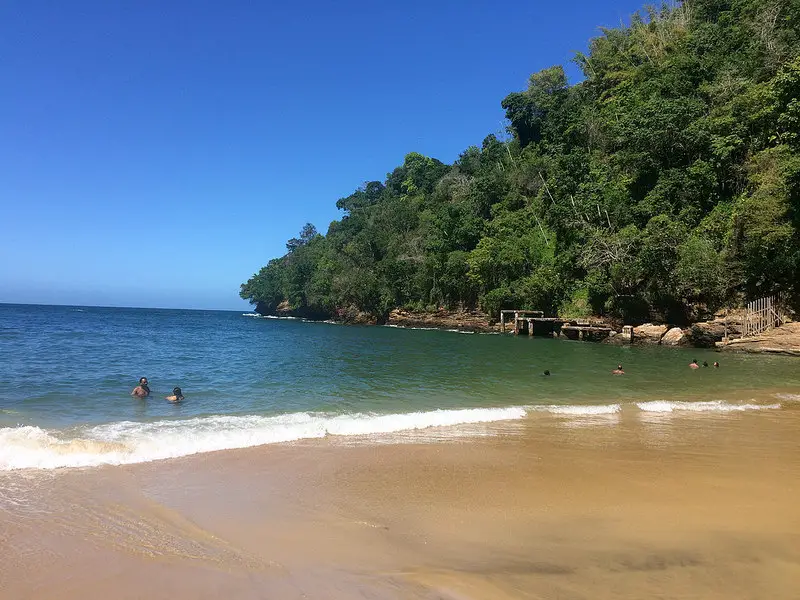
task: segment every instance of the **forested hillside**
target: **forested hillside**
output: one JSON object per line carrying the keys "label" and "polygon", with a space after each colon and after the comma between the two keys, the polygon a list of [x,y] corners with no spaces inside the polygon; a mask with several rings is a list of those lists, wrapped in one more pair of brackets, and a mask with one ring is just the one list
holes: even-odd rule
{"label": "forested hillside", "polygon": [[486,137],[480,145],[467,148],[452,166],[413,152],[381,182],[368,182],[335,204],[344,214],[322,236],[310,225],[287,244],[287,255],[273,260],[241,287],[241,296],[269,313],[284,302],[308,315],[327,316],[344,309],[365,311],[382,320],[391,308],[479,307],[494,315],[501,307],[536,308],[566,316],[611,315],[633,322],[656,317],[678,323],[747,299],[779,291],[796,302],[800,283],[800,0],[693,0],[633,16],[630,26],[605,30],[590,42],[588,54],[576,56],[585,80],[570,87],[560,65],[532,74],[525,90],[509,94],[502,102],[508,121],[507,135]]}

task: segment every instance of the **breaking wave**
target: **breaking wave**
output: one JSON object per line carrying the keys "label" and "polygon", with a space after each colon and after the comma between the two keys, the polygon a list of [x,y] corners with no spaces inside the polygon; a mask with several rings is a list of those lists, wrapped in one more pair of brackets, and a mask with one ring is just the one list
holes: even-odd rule
{"label": "breaking wave", "polygon": [[[149,422],[124,421],[69,430],[47,430],[34,426],[0,427],[0,471],[130,464],[186,456],[200,453],[335,436],[369,436],[452,426],[524,419],[530,414],[547,414],[574,424],[611,415],[617,418],[625,411],[632,410],[647,413],[725,413],[779,409],[781,404],[730,403],[722,401],[649,401],[632,404],[582,405],[543,405],[484,408],[448,409],[385,415],[364,413],[340,414],[299,412],[272,416],[211,416]],[[462,435],[458,431],[438,437]]]}
{"label": "breaking wave", "polygon": [[360,414],[333,415],[317,413],[295,413],[273,416],[218,416],[200,417],[184,420],[168,420],[145,423],[126,421],[84,428],[69,433],[28,426],[0,428],[0,471],[33,468],[46,469],[128,464],[178,457],[206,452],[333,436],[356,436],[402,432],[437,427],[509,420],[525,418],[527,411],[521,407],[446,410],[384,415]]}
{"label": "breaking wave", "polygon": [[621,404],[612,404],[610,405],[553,405],[530,407],[535,411],[542,411],[557,415],[576,416],[591,416],[615,414],[621,412]]}
{"label": "breaking wave", "polygon": [[662,413],[682,411],[697,412],[738,412],[755,410],[776,409],[780,408],[781,404],[734,404],[718,400],[718,401],[691,402],[681,401],[654,401],[638,403],[635,405],[641,410],[647,412],[657,412]]}

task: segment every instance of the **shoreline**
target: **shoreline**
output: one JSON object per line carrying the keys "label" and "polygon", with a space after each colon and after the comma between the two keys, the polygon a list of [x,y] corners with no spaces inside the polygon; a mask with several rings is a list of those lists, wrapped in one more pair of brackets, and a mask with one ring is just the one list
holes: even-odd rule
{"label": "shoreline", "polygon": [[800,572],[800,515],[795,500],[800,491],[800,458],[795,451],[800,412],[793,404],[782,410],[720,415],[674,414],[576,419],[561,416],[486,425],[480,435],[436,441],[408,438],[376,445],[321,439],[242,449],[136,465],[82,469],[19,478],[0,495],[0,530],[3,534],[5,558],[0,570],[0,585],[10,597],[70,600],[105,596],[119,598],[264,598],[487,599],[558,597],[631,599],[656,596],[736,600],[755,597],[792,599]]}
{"label": "shoreline", "polygon": [[[769,390],[738,390],[727,394],[727,400],[694,399],[690,396],[677,396],[668,401],[656,396],[627,402],[614,398],[592,403],[513,405],[489,407],[471,407],[385,414],[338,414],[286,413],[269,416],[246,415],[237,422],[230,422],[231,417],[217,415],[206,417],[206,427],[221,417],[228,420],[228,429],[215,431],[208,435],[194,429],[184,429],[182,434],[176,433],[182,422],[168,419],[159,422],[167,433],[158,438],[152,423],[139,425],[142,430],[151,427],[141,440],[135,441],[133,433],[126,443],[102,441],[91,435],[91,428],[74,438],[52,437],[53,432],[29,426],[17,429],[20,439],[14,438],[15,427],[2,440],[10,449],[28,454],[8,463],[8,451],[0,463],[0,476],[7,473],[25,474],[148,464],[227,452],[325,440],[332,444],[378,445],[412,441],[449,441],[487,435],[496,429],[516,427],[542,420],[562,419],[580,425],[594,419],[604,420],[610,424],[619,419],[644,419],[672,414],[686,416],[693,414],[707,416],[764,411],[778,411],[793,407],[800,396],[793,388]],[[47,436],[51,443],[39,447],[36,455],[30,440]],[[220,445],[219,440],[238,427],[240,436]],[[192,438],[189,448],[179,450],[184,434]],[[253,420],[260,420],[264,429],[251,429]],[[277,424],[282,429],[277,436],[271,428]],[[302,426],[292,430],[288,424],[301,422]]]}
{"label": "shoreline", "polygon": [[[743,352],[755,354],[778,354],[800,357],[800,322],[790,322],[752,338],[725,340],[726,332],[736,334],[741,332],[741,321],[734,318],[727,324],[723,318],[716,318],[709,321],[699,321],[685,327],[675,327],[665,324],[647,323],[633,327],[634,334],[633,341],[622,341],[622,334],[613,329],[614,333],[604,340],[593,342],[626,345],[655,345],[671,347],[710,348],[725,352]],[[365,325],[427,330],[456,331],[463,333],[502,334],[500,323],[491,321],[486,313],[477,310],[461,311],[440,310],[435,312],[419,312],[396,309],[391,311],[385,323],[380,323],[373,317],[363,314],[340,315],[336,318],[327,320],[302,317],[287,309],[268,315],[260,315],[265,318],[295,318],[315,322],[330,322],[343,325]],[[599,317],[585,319],[600,322],[604,320]],[[533,337],[552,337],[548,335],[537,335]],[[509,335],[514,335],[509,331],[505,331]]]}

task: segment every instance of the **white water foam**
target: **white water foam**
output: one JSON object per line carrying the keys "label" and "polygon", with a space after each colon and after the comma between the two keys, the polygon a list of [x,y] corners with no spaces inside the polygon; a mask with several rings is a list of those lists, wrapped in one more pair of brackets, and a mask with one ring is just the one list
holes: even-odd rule
{"label": "white water foam", "polygon": [[720,413],[759,410],[777,409],[781,408],[780,404],[733,404],[718,400],[716,401],[690,402],[682,401],[654,401],[638,403],[636,405],[639,409],[646,412],[669,413],[678,411],[701,412],[713,412]]}
{"label": "white water foam", "polygon": [[45,469],[127,464],[179,457],[205,452],[248,447],[305,439],[321,438],[327,435],[352,436],[393,433],[437,427],[520,419],[528,414],[523,407],[445,410],[387,415],[356,414],[346,415],[330,415],[315,413],[296,413],[274,416],[222,416],[200,417],[186,420],[143,423],[126,421],[82,429],[76,437],[66,437],[61,433],[28,426],[0,429],[0,471],[34,468]]}
{"label": "white water foam", "polygon": [[[34,426],[0,427],[0,471],[129,464],[172,458],[213,451],[242,448],[328,436],[369,436],[460,425],[487,423],[524,419],[529,413],[547,413],[567,419],[570,424],[594,423],[601,419],[619,419],[623,409],[620,404],[604,405],[537,405],[522,407],[456,409],[383,415],[361,413],[340,415],[321,413],[294,413],[272,416],[211,416],[180,420],[168,420],[145,423],[126,421],[79,429],[71,432],[49,431]],[[780,404],[733,404],[721,401],[692,402],[678,401],[651,401],[634,404],[645,413],[699,412],[724,413],[782,408]],[[437,439],[460,435],[446,430]]]}
{"label": "white water foam", "polygon": [[474,334],[475,332],[471,330],[467,330],[451,328],[429,327],[406,326],[397,324],[385,324],[384,327],[400,329],[414,330],[421,331],[440,331],[453,333],[466,334]]}
{"label": "white water foam", "polygon": [[425,331],[437,331],[441,328],[433,327],[427,327],[407,326],[396,324],[385,324],[384,327],[400,329],[414,330]]}
{"label": "white water foam", "polygon": [[775,394],[775,397],[782,400],[791,401],[800,401],[800,394],[799,394],[778,393],[780,394]]}
{"label": "white water foam", "polygon": [[250,317],[255,318],[272,319],[281,320],[304,320],[300,317],[292,316],[264,315],[256,313],[242,313],[242,316]]}
{"label": "white water foam", "polygon": [[577,417],[615,414],[621,411],[621,404],[612,404],[610,405],[556,405],[536,406],[528,407],[534,411],[547,412],[552,414]]}

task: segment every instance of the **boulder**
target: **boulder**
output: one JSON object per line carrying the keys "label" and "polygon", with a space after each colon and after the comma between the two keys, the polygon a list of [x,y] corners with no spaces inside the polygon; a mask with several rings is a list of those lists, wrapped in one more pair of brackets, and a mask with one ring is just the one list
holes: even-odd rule
{"label": "boulder", "polygon": [[725,323],[722,321],[714,321],[710,322],[703,322],[692,325],[691,330],[691,340],[694,346],[701,347],[711,348],[715,347],[715,343],[722,340],[725,334]]}
{"label": "boulder", "polygon": [[683,345],[688,340],[682,329],[678,327],[673,327],[667,331],[661,339],[661,345],[674,346]]}
{"label": "boulder", "polygon": [[667,326],[664,325],[645,324],[634,328],[633,333],[633,342],[641,344],[658,344],[663,336],[667,331]]}

